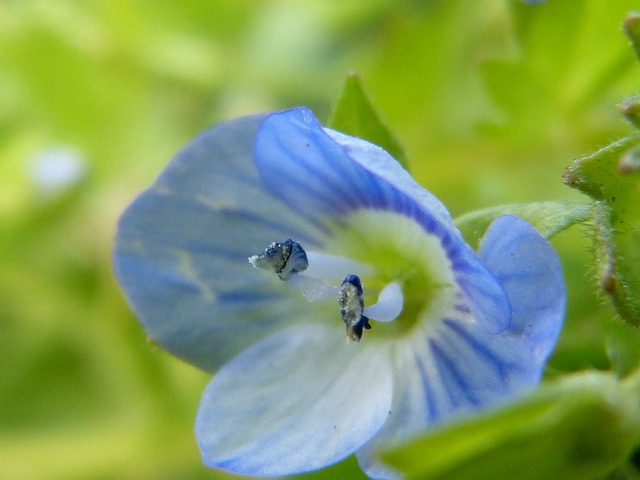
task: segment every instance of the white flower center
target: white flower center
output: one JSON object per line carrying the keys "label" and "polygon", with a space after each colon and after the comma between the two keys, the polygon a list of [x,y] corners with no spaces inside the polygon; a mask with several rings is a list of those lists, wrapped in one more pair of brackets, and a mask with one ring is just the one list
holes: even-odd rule
{"label": "white flower center", "polygon": [[[370,328],[368,321],[391,322],[401,314],[404,302],[404,296],[400,285],[396,282],[389,283],[380,291],[377,303],[367,306],[363,304],[363,286],[360,282],[359,275],[370,275],[375,271],[372,267],[347,258],[314,251],[305,251],[301,245],[290,239],[283,242],[272,242],[262,254],[249,257],[249,262],[256,268],[271,270],[290,287],[298,291],[310,302],[316,302],[328,299],[338,299],[341,314],[346,325],[348,338],[358,342],[362,334],[362,328]],[[360,291],[351,283],[346,280],[354,276],[359,285]],[[298,258],[304,258],[304,262],[299,263]]]}
{"label": "white flower center", "polygon": [[[295,255],[293,246],[300,245],[290,240],[280,243],[275,242],[266,249],[264,254],[251,257],[250,262],[255,266],[273,271],[291,288],[297,291],[308,301],[322,303],[320,307],[325,313],[329,307],[341,315],[347,329],[347,336],[357,341],[370,320],[378,323],[366,337],[376,341],[404,335],[433,318],[429,314],[433,302],[440,297],[452,303],[458,291],[449,260],[439,238],[427,232],[422,225],[407,217],[393,212],[362,210],[351,215],[345,221],[329,225],[333,232],[323,244],[323,251],[305,251],[299,246],[304,255]],[[351,283],[356,289],[344,284],[351,275],[358,278]],[[283,251],[274,253],[274,246]],[[287,248],[288,242],[293,242],[292,248]]]}

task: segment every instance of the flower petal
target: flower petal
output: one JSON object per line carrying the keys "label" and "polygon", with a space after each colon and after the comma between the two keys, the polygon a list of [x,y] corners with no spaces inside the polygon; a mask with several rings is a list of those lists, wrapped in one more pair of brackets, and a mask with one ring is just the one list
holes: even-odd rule
{"label": "flower petal", "polygon": [[[513,373],[504,361],[481,342],[490,337],[499,337],[504,334],[492,335],[472,320],[470,312],[457,311],[451,299],[440,299],[439,304],[434,306],[429,314],[429,323],[413,333],[410,339],[394,347],[394,371],[398,372],[395,384],[393,402],[389,419],[377,435],[361,449],[357,453],[360,466],[371,477],[381,479],[398,479],[400,474],[379,461],[378,450],[390,442],[406,439],[454,416],[458,417],[466,412],[483,408],[503,400],[511,393],[509,382]],[[451,331],[458,326],[458,322],[476,335],[470,342],[471,334],[461,337]],[[450,318],[457,318],[456,325],[452,327]]]}
{"label": "flower petal", "polygon": [[530,351],[520,351],[524,358],[529,358],[533,370],[539,371],[554,346],[562,326],[566,300],[566,290],[560,261],[556,253],[549,243],[526,221],[511,215],[506,215],[496,219],[489,227],[480,245],[479,256],[486,266],[499,280],[510,297],[513,313],[512,322],[508,331],[529,344]]}
{"label": "flower petal", "polygon": [[410,216],[416,208],[420,207],[448,228],[453,229],[453,223],[446,209],[434,196],[418,185],[398,163],[382,149],[363,140],[347,136],[322,127],[311,111],[303,107],[293,109],[269,115],[263,123],[257,136],[255,150],[256,165],[266,187],[293,208],[311,215],[333,217],[346,214],[360,208],[368,208],[392,210]]}
{"label": "flower petal", "polygon": [[[427,233],[438,237],[450,260],[456,280],[467,299],[476,320],[493,333],[503,330],[509,324],[511,310],[508,298],[501,286],[479,261],[474,253],[464,242],[441,203],[406,175],[399,172],[397,162],[378,148],[362,140],[341,135],[322,128],[309,109],[301,107],[269,115],[264,121],[257,135],[255,149],[256,166],[266,188],[292,208],[322,223],[324,218],[343,218],[359,209],[387,210],[401,214],[417,222]],[[369,151],[375,153],[369,164],[366,156]]]}
{"label": "flower petal", "polygon": [[379,461],[378,450],[389,442],[406,438],[426,428],[431,424],[435,410],[434,403],[434,393],[426,370],[427,366],[415,355],[415,348],[409,341],[395,348],[394,368],[397,373],[394,385],[393,401],[389,418],[378,434],[360,449],[356,453],[359,465],[370,478],[393,480],[401,477],[400,473]]}
{"label": "flower petal", "polygon": [[114,254],[115,273],[134,311],[153,340],[174,354],[202,368],[213,372],[223,363],[254,342],[287,325],[309,308],[308,302],[290,293],[282,281],[252,267],[247,260],[250,255],[260,253],[271,242],[292,238],[306,245],[316,245],[323,234],[315,226],[272,196],[261,186],[252,157],[253,142],[262,116],[244,118],[217,125],[196,138],[177,155],[154,184],[137,198],[120,219]]}
{"label": "flower petal", "polygon": [[317,325],[293,327],[270,337],[251,347],[223,367],[209,384],[202,399],[196,422],[196,432],[205,464],[239,473],[262,476],[288,475],[324,467],[351,454],[376,433],[388,416],[392,389],[391,367],[385,349],[364,348],[360,345],[345,345],[342,330]]}
{"label": "flower petal", "polygon": [[360,466],[373,478],[393,479],[398,477],[398,473],[379,462],[376,451],[390,441],[401,440],[454,416],[498,404],[535,386],[540,379],[546,360],[558,337],[564,312],[565,292],[560,262],[548,242],[526,222],[514,216],[505,216],[494,220],[481,243],[480,256],[495,276],[499,279],[510,296],[514,314],[509,328],[494,336],[469,320],[470,313],[462,303],[453,303],[452,308],[447,308],[446,303],[431,312],[431,316],[438,315],[442,321],[436,326],[425,330],[410,344],[395,346],[395,370],[403,373],[396,381],[391,415],[379,433],[357,453]]}

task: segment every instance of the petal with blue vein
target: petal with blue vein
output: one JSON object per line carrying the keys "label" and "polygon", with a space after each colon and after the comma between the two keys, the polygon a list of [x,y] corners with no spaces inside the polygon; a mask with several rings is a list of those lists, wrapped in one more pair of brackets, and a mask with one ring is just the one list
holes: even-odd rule
{"label": "petal with blue vein", "polygon": [[279,280],[253,268],[246,258],[262,251],[271,242],[290,238],[312,247],[321,244],[324,233],[317,226],[289,208],[263,188],[255,169],[252,154],[256,132],[263,117],[243,118],[218,125],[200,135],[179,152],[153,185],[139,196],[124,213],[119,222],[114,255],[115,273],[134,311],[153,340],[174,354],[206,370],[213,371],[243,349],[300,318],[315,318],[304,313],[311,308],[307,302],[295,295]]}
{"label": "petal with blue vein", "polygon": [[424,337],[420,336],[420,342],[406,340],[397,344],[394,350],[394,371],[395,375],[393,399],[390,416],[378,434],[356,452],[358,463],[365,473],[372,478],[390,480],[400,478],[400,473],[380,462],[377,453],[387,442],[407,438],[431,424],[440,413],[435,403],[437,393],[432,383],[434,365],[425,362],[418,352],[422,351],[424,346]]}
{"label": "petal with blue vein", "polygon": [[458,417],[468,412],[503,401],[511,393],[509,365],[502,365],[502,358],[496,356],[481,344],[470,345],[451,334],[449,325],[443,319],[454,315],[468,328],[475,332],[482,339],[501,335],[492,335],[472,320],[470,314],[457,311],[449,300],[444,299],[431,309],[426,324],[414,332],[411,338],[394,346],[394,370],[396,377],[391,415],[379,433],[357,453],[360,466],[371,478],[394,479],[399,477],[398,473],[380,462],[377,455],[378,450],[390,442],[406,439],[454,416]]}
{"label": "petal with blue vein", "polygon": [[310,111],[305,108],[297,108],[269,115],[263,123],[256,138],[255,153],[256,166],[265,186],[293,208],[306,214],[316,216],[341,216],[356,209],[366,207],[383,207],[376,204],[386,200],[379,187],[386,188],[377,182],[375,177],[367,173],[347,156],[341,147],[328,136]]}
{"label": "petal with blue vein", "polygon": [[260,476],[286,475],[318,469],[345,458],[359,448],[377,432],[389,415],[392,390],[392,372],[387,349],[344,344],[343,333],[331,327],[315,326],[296,326],[270,337],[251,347],[223,367],[210,382],[202,398],[196,421],[196,433],[205,464],[237,473]]}
{"label": "petal with blue vein", "polygon": [[548,242],[526,222],[514,216],[504,216],[495,220],[484,235],[480,250],[480,257],[503,285],[510,297],[513,312],[512,323],[504,331],[493,335],[470,320],[469,313],[460,305],[454,305],[450,312],[436,309],[430,314],[440,316],[440,323],[415,336],[410,345],[397,345],[395,372],[402,372],[402,377],[396,380],[392,413],[378,435],[357,452],[360,465],[372,478],[395,479],[398,473],[379,462],[375,451],[388,442],[405,439],[440,422],[461,414],[501,403],[535,386],[539,381],[547,358],[557,339],[562,323],[566,295],[560,262]]}
{"label": "petal with blue vein", "polygon": [[487,267],[501,283],[509,297],[513,311],[511,323],[508,328],[494,336],[469,320],[464,312],[454,310],[441,317],[441,321],[429,334],[429,349],[433,363],[437,364],[440,383],[446,386],[451,402],[449,410],[453,411],[461,408],[488,405],[537,385],[548,356],[556,341],[562,324],[566,294],[560,262],[550,244],[528,223],[514,216],[504,216],[494,220],[482,241],[479,254]]}

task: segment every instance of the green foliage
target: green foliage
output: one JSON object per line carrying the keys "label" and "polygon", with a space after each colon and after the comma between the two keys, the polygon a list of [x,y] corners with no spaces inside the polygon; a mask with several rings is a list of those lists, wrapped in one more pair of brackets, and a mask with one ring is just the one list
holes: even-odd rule
{"label": "green foliage", "polygon": [[[640,136],[636,133],[612,144],[591,155],[577,160],[570,165],[565,172],[565,181],[568,185],[578,189],[598,201],[593,215],[594,231],[594,249],[595,261],[600,288],[609,295],[618,313],[625,321],[634,326],[640,326],[640,168],[638,159]],[[622,113],[636,128],[640,127],[639,117],[640,105],[637,98],[629,98],[622,103],[621,108]],[[630,38],[632,46],[637,50],[640,43],[640,33],[639,20],[637,14],[629,14],[624,23],[625,31]]]}
{"label": "green foliage", "polygon": [[350,74],[346,78],[343,89],[335,105],[327,125],[338,131],[367,140],[383,148],[407,169],[407,159],[398,141],[389,129],[385,126],[365,92],[360,78],[355,74]]}
{"label": "green foliage", "polygon": [[[574,181],[599,202],[594,222],[600,279],[620,278],[620,258],[636,259],[637,196],[638,151],[629,125],[621,121],[614,105],[638,88],[637,66],[619,25],[637,0],[550,0],[535,6],[516,0],[385,1],[186,0],[181,2],[0,1],[0,356],[0,477],[13,479],[128,478],[231,478],[202,466],[193,436],[193,417],[207,377],[150,346],[112,279],[110,252],[117,216],[136,194],[153,179],[177,149],[196,133],[221,119],[304,104],[326,118],[347,70],[360,72],[376,106],[406,148],[413,174],[455,213],[482,210],[458,218],[459,226],[473,243],[494,216],[507,212],[524,216],[548,236],[584,218],[583,196],[564,187],[559,177],[567,162],[616,138],[628,139],[576,164]],[[556,374],[593,367],[628,372],[638,367],[639,331],[612,320],[614,310],[594,296],[589,280],[593,230],[583,224],[554,236],[567,278],[569,294],[565,327],[550,368]],[[378,120],[365,119],[373,111],[356,77],[349,78],[335,108],[343,130],[366,133],[401,159],[394,139]],[[33,162],[43,151],[62,145],[77,151],[85,168],[84,175],[59,191],[48,194],[33,176]],[[567,387],[563,392],[597,418],[606,418],[596,395]],[[353,458],[324,472],[312,473],[302,478],[363,478]],[[597,468],[614,467],[631,438],[621,435],[613,456]],[[637,52],[637,18],[628,18],[624,26]],[[637,127],[637,100],[623,103],[624,114]],[[434,452],[446,451],[444,430],[431,443]],[[487,430],[505,432],[506,424],[485,419]],[[552,418],[574,420],[572,404]],[[635,275],[637,262],[626,262],[622,276]],[[614,436],[617,424],[607,421],[598,428]],[[519,449],[506,446],[500,455],[515,459]],[[627,387],[603,381],[600,385],[619,393]],[[612,420],[626,418],[614,403]],[[536,203],[553,199],[568,203]]]}
{"label": "green foliage", "polygon": [[623,382],[610,375],[598,373],[588,373],[571,376],[547,385],[536,392],[511,405],[484,415],[472,417],[428,434],[390,451],[386,457],[388,463],[404,472],[410,479],[449,480],[513,478],[525,480],[586,480],[600,478],[625,461],[634,445],[640,440],[640,370]]}

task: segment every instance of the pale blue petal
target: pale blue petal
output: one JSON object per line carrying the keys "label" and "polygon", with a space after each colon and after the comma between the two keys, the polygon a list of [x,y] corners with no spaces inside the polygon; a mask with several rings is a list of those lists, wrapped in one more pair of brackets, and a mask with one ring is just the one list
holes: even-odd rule
{"label": "pale blue petal", "polygon": [[556,341],[562,324],[566,294],[559,260],[548,242],[527,223],[517,217],[505,216],[494,221],[486,233],[479,254],[494,275],[501,281],[511,300],[513,315],[509,328],[493,336],[472,321],[470,313],[463,302],[455,303],[448,309],[432,312],[440,318],[440,323],[415,336],[411,344],[397,345],[395,359],[395,371],[399,372],[394,393],[392,413],[379,434],[357,453],[362,469],[374,478],[394,479],[398,473],[379,463],[376,450],[389,441],[405,439],[440,422],[501,403],[533,387],[538,383],[548,356]]}
{"label": "pale blue petal", "polygon": [[[418,223],[428,233],[438,238],[450,261],[455,278],[465,296],[477,322],[492,333],[503,330],[509,325],[511,308],[506,294],[500,285],[481,263],[474,252],[466,245],[439,201],[398,171],[393,159],[380,153],[365,142],[334,133],[330,136],[308,109],[301,107],[269,115],[264,121],[257,135],[255,150],[256,166],[266,188],[290,207],[321,224],[325,218],[347,218],[349,214],[360,209],[386,210],[396,212]],[[366,152],[375,152],[370,165],[366,169]]]}
{"label": "pale blue petal", "polygon": [[308,246],[316,246],[323,233],[295,211],[289,209],[261,186],[252,157],[252,152],[256,131],[263,117],[249,117],[217,125],[196,138],[177,155],[153,185],[139,196],[125,212],[119,222],[114,255],[115,273],[135,313],[153,340],[172,353],[202,368],[213,371],[244,348],[295,320],[296,316],[309,308],[309,303],[294,296],[280,280],[252,267],[247,260],[250,255],[261,253],[270,242],[292,238]]}
{"label": "pale blue petal", "polygon": [[286,475],[318,469],[341,460],[359,448],[378,431],[388,416],[391,402],[392,386],[391,364],[386,350],[345,343],[343,330],[316,325],[293,327],[272,336],[253,346],[225,365],[208,385],[201,402],[196,421],[196,433],[206,465],[248,475],[269,476]]}
{"label": "pale blue petal", "polygon": [[507,215],[494,220],[484,237],[479,250],[479,257],[501,283],[510,298],[513,312],[512,323],[509,329],[510,334],[519,339],[529,346],[529,350],[520,352],[524,358],[532,359],[532,368],[539,376],[539,371],[555,344],[562,326],[566,300],[566,290],[560,260],[551,245],[526,221],[511,215]]}
{"label": "pale blue petal", "polygon": [[400,473],[379,461],[378,451],[390,441],[405,439],[418,432],[422,431],[433,423],[436,411],[434,387],[430,384],[428,367],[415,353],[416,346],[408,341],[397,346],[395,350],[394,367],[395,374],[394,393],[390,416],[379,433],[357,452],[358,463],[364,472],[371,478],[392,480],[400,477]]}

